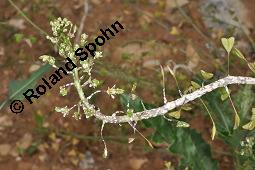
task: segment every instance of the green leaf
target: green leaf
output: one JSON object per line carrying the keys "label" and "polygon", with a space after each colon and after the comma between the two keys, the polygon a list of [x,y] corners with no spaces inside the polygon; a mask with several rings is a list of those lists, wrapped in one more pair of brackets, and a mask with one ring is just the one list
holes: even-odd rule
{"label": "green leaf", "polygon": [[179,119],[181,115],[181,110],[177,110],[177,111],[170,112],[168,115],[177,119]]}
{"label": "green leaf", "polygon": [[44,116],[41,114],[35,113],[34,115],[34,119],[38,127],[42,127],[44,122]]}
{"label": "green leaf", "polygon": [[[157,143],[168,143],[170,147],[169,146],[169,151],[180,156],[182,158],[179,165],[180,169],[184,169],[188,166],[190,170],[217,170],[218,168],[217,162],[213,159],[211,154],[210,147],[202,138],[196,131],[189,128],[179,128],[182,127],[186,127],[190,126],[186,122],[180,121],[180,123],[176,125],[174,121],[170,122],[161,116],[157,116],[159,117],[149,119],[147,120],[143,120],[145,127],[149,128],[153,128],[155,131],[151,137],[151,141],[152,140]],[[130,101],[130,107],[136,111],[142,111],[143,109],[140,99],[132,100],[131,99],[130,95],[122,95],[121,103],[124,108],[126,107],[128,101]],[[145,104],[145,108],[149,109],[154,107],[152,105]]]}
{"label": "green leaf", "polygon": [[253,130],[255,127],[255,108],[252,108],[252,112],[251,121],[243,126],[243,129],[249,130]]}
{"label": "green leaf", "polygon": [[15,41],[18,43],[21,42],[24,37],[24,35],[19,33],[15,33],[17,34],[14,34]]}
{"label": "green leaf", "polygon": [[192,170],[218,170],[217,162],[213,159],[211,155],[210,146],[202,139],[201,135],[196,132],[196,131],[189,128],[180,128],[176,127],[168,121],[161,116],[143,121],[146,127],[155,129],[155,133],[153,134],[152,139],[155,142],[164,143],[162,142],[170,144],[169,150],[173,153],[178,155],[182,158],[179,165],[179,169],[184,169],[187,167]]}
{"label": "green leaf", "polygon": [[222,38],[221,40],[222,44],[227,52],[229,55],[233,47],[235,40],[235,38],[233,37],[229,37],[231,38]]}
{"label": "green leaf", "polygon": [[35,44],[37,42],[37,38],[33,36],[29,36],[28,39],[32,42],[30,43]]}
{"label": "green leaf", "polygon": [[213,78],[214,75],[211,73],[207,72],[203,70],[201,70],[201,74],[202,76],[205,80],[209,80],[209,79]]}
{"label": "green leaf", "polygon": [[7,104],[9,100],[13,100],[14,99],[19,100],[23,100],[24,98],[23,93],[28,89],[32,89],[35,87],[37,80],[41,78],[43,74],[44,74],[52,67],[48,64],[43,66],[36,71],[32,73],[28,79],[24,80],[15,80],[10,82],[9,85],[8,90],[9,88],[8,95],[8,99],[7,99],[1,103],[0,108],[0,110]]}
{"label": "green leaf", "polygon": [[[219,88],[217,91],[216,89],[213,93],[209,93],[203,96],[202,99],[207,102],[207,106],[209,110],[212,115],[213,119],[214,119],[218,134],[222,136],[228,136],[232,133],[231,128],[232,130],[232,121],[230,109],[229,105],[227,101],[222,101],[221,98],[222,95]],[[226,91],[223,87],[222,90]]]}
{"label": "green leaf", "polygon": [[236,48],[233,48],[233,54],[240,58],[241,59],[247,61],[243,54],[242,55],[241,51]]}
{"label": "green leaf", "polygon": [[191,81],[191,84],[193,88],[198,89],[202,87],[197,83],[193,81]]}
{"label": "green leaf", "polygon": [[8,91],[9,100],[14,99],[19,100],[23,100],[24,98],[23,93],[28,89],[33,89],[36,85],[37,80],[41,78],[47,72],[48,72],[51,67],[52,66],[48,65],[49,64],[43,66],[31,74],[28,79],[24,80],[14,80],[9,83],[9,93]]}
{"label": "green leaf", "polygon": [[26,149],[26,153],[27,153],[31,156],[35,154],[38,150],[38,146],[35,144],[33,144]]}
{"label": "green leaf", "polygon": [[191,126],[187,123],[183,121],[177,121],[176,127],[189,127]]}
{"label": "green leaf", "polygon": [[217,130],[216,129],[215,123],[213,121],[213,125],[211,135],[212,140],[214,140],[215,135]]}
{"label": "green leaf", "polygon": [[249,68],[255,73],[255,62],[253,63],[248,63]]}
{"label": "green leaf", "polygon": [[249,130],[253,130],[255,127],[255,120],[253,120],[251,121],[241,127],[244,129]]}
{"label": "green leaf", "polygon": [[[127,111],[128,109],[135,109],[133,110],[134,114],[136,112],[144,111],[144,109],[140,99],[138,97],[134,100],[132,99],[132,95],[125,94],[121,94],[120,97],[120,102],[124,110]],[[147,104],[146,106],[145,104],[146,108],[147,109],[153,108],[152,107],[152,106]],[[129,108],[127,106],[128,102],[129,104]]]}
{"label": "green leaf", "polygon": [[[224,101],[229,98],[229,96],[230,94],[229,95],[225,88],[221,88],[220,91],[221,96],[220,97],[222,101]],[[230,92],[231,94],[231,90],[229,90],[229,94]]]}
{"label": "green leaf", "polygon": [[234,96],[234,101],[235,105],[240,117],[241,121],[247,121],[249,119],[250,111],[255,101],[255,94],[252,89],[252,85],[245,85],[245,87],[240,89]]}
{"label": "green leaf", "polygon": [[187,103],[187,104],[181,106],[181,109],[187,111],[193,110],[192,109],[192,108],[191,104]]}
{"label": "green leaf", "polygon": [[238,114],[236,113],[235,112],[234,123],[234,129],[237,129],[239,127],[240,123],[240,119]]}
{"label": "green leaf", "polygon": [[252,115],[251,120],[255,120],[255,108],[252,108]]}

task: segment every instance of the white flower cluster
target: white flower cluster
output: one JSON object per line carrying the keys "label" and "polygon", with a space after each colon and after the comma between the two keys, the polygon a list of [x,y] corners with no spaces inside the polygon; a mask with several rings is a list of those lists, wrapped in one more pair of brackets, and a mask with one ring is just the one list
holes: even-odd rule
{"label": "white flower cluster", "polygon": [[[76,33],[77,28],[75,25],[73,31],[72,30],[73,25],[67,18],[63,18],[63,19],[59,17],[59,18],[55,20],[50,22],[50,24],[52,28],[53,35],[57,37],[61,35],[61,33],[67,33],[65,32],[69,31],[68,34],[67,35],[71,37],[69,38],[73,38],[74,36],[75,31]],[[69,30],[68,29],[69,26]]]}
{"label": "white flower cluster", "polygon": [[[101,90],[97,90],[86,97],[84,90],[87,87],[91,87],[95,89],[99,87],[101,83],[99,80],[92,78],[91,70],[92,70],[94,64],[94,60],[103,57],[103,52],[95,51],[95,57],[89,57],[85,60],[79,60],[75,54],[75,50],[76,50],[81,46],[85,46],[87,43],[88,34],[81,34],[79,43],[73,45],[72,39],[75,35],[77,27],[71,23],[68,19],[64,18],[59,18],[50,22],[52,29],[52,36],[46,36],[53,44],[55,44],[58,49],[59,55],[66,59],[70,59],[78,68],[73,69],[70,74],[73,78],[73,82],[62,86],[60,86],[60,95],[65,96],[68,94],[69,88],[67,90],[67,86],[74,86],[76,89],[80,98],[80,101],[72,107],[68,108],[67,106],[63,107],[56,107],[55,110],[62,113],[65,118],[73,108],[77,107],[77,110],[73,112],[73,117],[77,119],[81,119],[81,115],[80,111],[82,110],[87,118],[94,115],[97,110],[95,106],[89,102],[91,98],[98,93],[102,92]],[[116,95],[125,93],[123,89],[117,88],[116,89],[115,84],[112,88],[108,88],[105,92],[113,98]],[[55,58],[47,55],[44,55],[39,58],[44,62],[48,63],[56,67],[55,64]],[[130,109],[129,114],[132,115],[132,111]]]}
{"label": "white flower cluster", "polygon": [[[84,33],[82,35],[81,33],[80,44],[82,46],[84,46],[87,42],[88,35]],[[78,48],[77,46],[76,50]]]}
{"label": "white flower cluster", "polygon": [[55,107],[55,111],[58,112],[62,113],[65,118],[68,114],[70,110],[69,110],[67,106],[66,106],[62,108],[60,107]]}
{"label": "white flower cluster", "polygon": [[55,58],[51,56],[45,55],[43,55],[38,58],[42,60],[42,61],[51,65],[55,65]]}

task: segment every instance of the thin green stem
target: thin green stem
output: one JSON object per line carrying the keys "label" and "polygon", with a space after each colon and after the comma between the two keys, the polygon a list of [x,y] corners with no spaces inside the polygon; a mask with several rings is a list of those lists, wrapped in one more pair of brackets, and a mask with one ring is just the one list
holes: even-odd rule
{"label": "thin green stem", "polygon": [[229,91],[227,85],[225,88],[228,94],[228,96],[230,100],[230,102],[234,110],[235,114],[235,122],[234,129],[238,128],[238,127],[240,123],[240,119],[236,109],[234,105],[234,102],[232,100],[231,95]]}
{"label": "thin green stem", "polygon": [[193,27],[206,41],[210,41],[211,40],[207,37],[209,36],[207,36],[202,32],[200,28],[198,28],[198,27],[193,21],[186,13],[179,5],[177,1],[178,0],[175,0],[175,5],[176,3],[177,8],[183,17],[189,22],[190,22],[190,23]]}
{"label": "thin green stem", "polygon": [[214,124],[215,124],[212,116],[208,108],[204,102],[200,97],[199,99],[205,108],[209,115],[211,120],[213,123]]}
{"label": "thin green stem", "polygon": [[230,64],[230,54],[228,52],[228,75],[229,77]]}
{"label": "thin green stem", "polygon": [[35,28],[40,32],[46,36],[48,36],[48,34],[42,29],[38,26],[31,20],[27,17],[23,11],[11,0],[8,0],[8,1],[19,13],[23,18],[24,16],[24,19],[28,22]]}

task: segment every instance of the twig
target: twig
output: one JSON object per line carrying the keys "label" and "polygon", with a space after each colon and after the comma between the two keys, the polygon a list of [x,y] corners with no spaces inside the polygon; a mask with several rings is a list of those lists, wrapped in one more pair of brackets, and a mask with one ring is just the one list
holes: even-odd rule
{"label": "twig", "polygon": [[167,112],[185,104],[198,98],[218,88],[228,86],[226,85],[235,84],[248,84],[255,85],[255,78],[250,77],[234,76],[227,76],[227,77],[220,79],[197,90],[189,94],[184,95],[180,98],[170,102],[168,102],[164,105],[160,107],[152,109],[134,113],[132,117],[126,116],[128,115],[122,116],[114,116],[116,115],[108,116],[103,114],[99,111],[96,112],[94,116],[98,119],[99,119],[106,123],[115,123],[119,124],[120,123],[124,123],[134,121],[139,121],[144,119],[148,119],[154,117],[166,114]]}
{"label": "twig", "polygon": [[80,37],[82,33],[84,26],[85,20],[87,16],[88,12],[88,4],[87,0],[84,0],[84,12],[80,22],[80,25],[78,29],[76,38],[75,39],[76,44],[80,39]]}
{"label": "twig", "polygon": [[26,16],[24,12],[11,0],[8,0],[9,3],[18,11],[20,15],[24,17],[24,19],[28,21],[32,26],[38,30],[38,31],[47,36],[48,34],[42,29],[38,26]]}

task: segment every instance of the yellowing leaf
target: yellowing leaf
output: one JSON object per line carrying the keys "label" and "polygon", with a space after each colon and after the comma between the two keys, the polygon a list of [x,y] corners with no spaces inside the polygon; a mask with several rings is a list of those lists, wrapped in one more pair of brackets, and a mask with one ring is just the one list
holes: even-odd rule
{"label": "yellowing leaf", "polygon": [[234,48],[233,51],[234,54],[241,59],[242,59],[246,61],[247,61],[243,54],[242,55],[241,51],[236,48]]}
{"label": "yellowing leaf", "polygon": [[222,38],[221,40],[222,44],[227,52],[229,54],[231,51],[233,47],[235,40],[235,38],[233,37],[229,37],[231,38]]}
{"label": "yellowing leaf", "polygon": [[236,113],[235,114],[235,120],[234,125],[234,129],[237,129],[239,127],[240,121],[239,115]]}
{"label": "yellowing leaf", "polygon": [[211,135],[212,140],[214,140],[215,135],[217,130],[216,129],[215,123],[213,121],[213,125]]}
{"label": "yellowing leaf", "polygon": [[59,149],[59,143],[52,143],[51,147],[52,147],[53,150],[57,152]]}
{"label": "yellowing leaf", "polygon": [[255,62],[253,63],[248,63],[249,68],[255,73]]}
{"label": "yellowing leaf", "polygon": [[57,140],[56,139],[56,134],[55,133],[51,133],[49,136],[49,138],[53,141]]}
{"label": "yellowing leaf", "polygon": [[179,29],[178,31],[177,27],[173,26],[171,29],[170,34],[173,35],[179,35]]}
{"label": "yellowing leaf", "polygon": [[179,127],[186,128],[190,126],[189,124],[183,121],[177,121],[176,127]]}
{"label": "yellowing leaf", "polygon": [[128,143],[132,143],[135,139],[136,138],[128,138]]}
{"label": "yellowing leaf", "polygon": [[103,157],[103,158],[107,158],[108,154],[108,152],[107,148],[104,148]]}
{"label": "yellowing leaf", "polygon": [[198,89],[202,87],[197,83],[193,81],[191,81],[192,88],[193,87],[196,89]]}
{"label": "yellowing leaf", "polygon": [[211,73],[207,72],[203,70],[201,70],[201,75],[202,75],[204,79],[208,80],[212,78],[213,78],[214,75]]}
{"label": "yellowing leaf", "polygon": [[72,158],[70,159],[72,164],[75,166],[77,166],[79,162],[80,161],[76,158]]}
{"label": "yellowing leaf", "polygon": [[192,110],[192,106],[190,104],[186,104],[182,106],[181,109],[187,111],[188,111]]}
{"label": "yellowing leaf", "polygon": [[181,110],[177,110],[177,111],[170,112],[169,115],[169,116],[173,117],[177,119],[179,119],[181,115]]}
{"label": "yellowing leaf", "polygon": [[252,115],[251,120],[255,120],[255,108],[252,108]]}
{"label": "yellowing leaf", "polygon": [[77,154],[77,152],[73,149],[66,154],[69,156],[76,156]]}
{"label": "yellowing leaf", "polygon": [[77,145],[79,142],[79,140],[75,138],[73,138],[72,141],[72,145]]}
{"label": "yellowing leaf", "polygon": [[253,120],[248,123],[242,126],[243,129],[249,130],[253,130],[255,127],[255,120]]}
{"label": "yellowing leaf", "polygon": [[255,127],[255,108],[252,108],[252,112],[251,121],[241,127],[243,127],[243,129],[249,130],[253,130]]}

